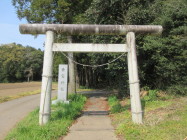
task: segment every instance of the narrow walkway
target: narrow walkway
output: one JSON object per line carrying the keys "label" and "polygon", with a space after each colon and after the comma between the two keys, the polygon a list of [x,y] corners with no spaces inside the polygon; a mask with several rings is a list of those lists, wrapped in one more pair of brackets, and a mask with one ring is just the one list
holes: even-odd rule
{"label": "narrow walkway", "polygon": [[108,105],[106,99],[107,99],[106,96],[107,92],[103,91],[93,91],[89,93],[85,93],[89,98],[86,104],[85,110],[83,111],[83,115],[79,118],[78,119],[76,123],[72,125],[68,134],[68,135],[63,138],[60,139],[62,140],[117,140],[117,138],[114,133],[114,129],[112,125],[111,126],[111,121],[108,115]]}

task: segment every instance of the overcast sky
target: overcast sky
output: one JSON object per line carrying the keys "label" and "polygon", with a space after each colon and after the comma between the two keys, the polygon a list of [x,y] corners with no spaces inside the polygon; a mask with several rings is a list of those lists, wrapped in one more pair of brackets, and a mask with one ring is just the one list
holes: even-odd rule
{"label": "overcast sky", "polygon": [[21,45],[26,46],[28,45],[38,49],[39,48],[43,50],[43,44],[45,40],[45,36],[44,35],[40,35],[36,38],[33,37],[35,36],[30,35],[26,35],[20,34],[19,29],[19,24],[22,24],[27,23],[26,20],[19,20],[16,14],[16,11],[14,7],[12,6],[11,1],[12,0],[0,0],[0,44],[5,44],[14,43],[12,42],[19,44],[23,44]]}

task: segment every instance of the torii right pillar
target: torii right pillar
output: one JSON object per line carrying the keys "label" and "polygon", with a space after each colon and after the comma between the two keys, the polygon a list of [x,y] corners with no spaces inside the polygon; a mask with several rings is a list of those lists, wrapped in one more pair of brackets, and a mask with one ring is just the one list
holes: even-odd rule
{"label": "torii right pillar", "polygon": [[128,54],[128,69],[129,77],[130,91],[131,107],[132,119],[134,123],[138,124],[142,124],[143,122],[143,113],[141,104],[140,95],[140,88],[139,83],[138,70],[137,61],[136,48],[135,37],[135,33],[133,32],[128,32],[126,37],[126,41],[128,49],[129,49]]}

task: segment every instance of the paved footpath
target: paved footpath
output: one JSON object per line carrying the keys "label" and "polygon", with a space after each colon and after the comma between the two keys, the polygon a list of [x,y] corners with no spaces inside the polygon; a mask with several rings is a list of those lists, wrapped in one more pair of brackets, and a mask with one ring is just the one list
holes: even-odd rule
{"label": "paved footpath", "polygon": [[93,91],[87,94],[89,97],[89,98],[86,104],[85,111],[84,109],[83,114],[76,122],[76,123],[71,126],[68,134],[67,135],[67,136],[61,138],[61,140],[117,140],[117,138],[114,133],[114,129],[112,125],[111,126],[111,121],[108,115],[108,105],[106,99],[107,99],[106,96],[107,92],[103,91],[97,91],[93,92]]}
{"label": "paved footpath", "polygon": [[[17,123],[18,122],[24,118],[28,113],[32,111],[37,107],[39,106],[40,98],[40,94],[36,94],[38,95],[33,95],[24,97],[17,99],[6,102],[0,104],[0,140],[3,140],[7,134]],[[55,92],[54,90],[52,95],[55,96],[56,94],[56,90]]]}

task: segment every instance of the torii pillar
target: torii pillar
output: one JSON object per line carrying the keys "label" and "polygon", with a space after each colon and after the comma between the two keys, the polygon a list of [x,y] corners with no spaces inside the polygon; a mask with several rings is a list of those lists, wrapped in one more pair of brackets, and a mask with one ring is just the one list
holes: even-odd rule
{"label": "torii pillar", "polygon": [[42,81],[41,94],[40,105],[39,120],[39,124],[41,125],[45,124],[49,121],[50,117],[51,109],[50,103],[51,105],[51,100],[52,82],[52,76],[53,58],[53,54],[52,49],[54,38],[54,32],[52,31],[46,31],[46,35],[45,48],[44,55],[43,68]]}
{"label": "torii pillar", "polygon": [[128,32],[126,37],[126,41],[128,49],[128,67],[129,79],[130,91],[131,107],[132,119],[134,123],[141,124],[143,123],[143,113],[141,104],[140,95],[140,89],[139,82],[138,71],[137,58],[136,51],[135,34],[134,32]]}

